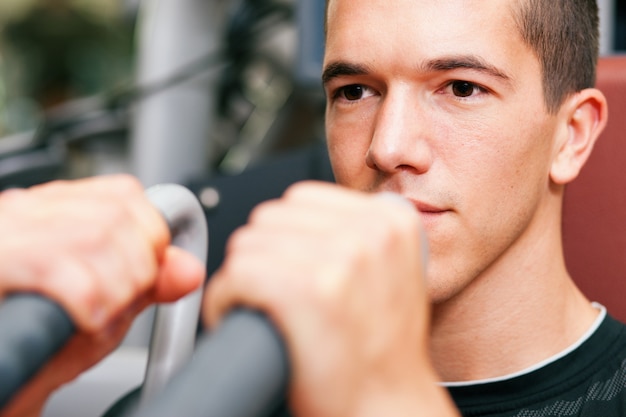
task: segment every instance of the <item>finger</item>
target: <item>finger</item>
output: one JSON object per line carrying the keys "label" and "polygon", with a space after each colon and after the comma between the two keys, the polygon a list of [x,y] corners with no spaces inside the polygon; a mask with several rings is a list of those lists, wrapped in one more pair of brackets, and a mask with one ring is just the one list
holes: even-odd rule
{"label": "finger", "polygon": [[[212,328],[216,326],[225,314],[234,307],[242,306],[263,311],[271,318],[275,319],[279,316],[276,312],[284,310],[284,304],[290,302],[290,298],[283,296],[290,293],[297,299],[299,292],[306,291],[306,282],[297,276],[304,268],[308,271],[314,270],[309,263],[307,267],[306,262],[315,261],[315,256],[311,257],[306,247],[294,247],[291,239],[275,235],[270,242],[259,236],[258,242],[263,242],[267,245],[250,243],[249,250],[243,250],[235,256],[228,257],[214,275],[209,279],[204,299],[203,320],[206,325]],[[279,247],[283,247],[285,256],[280,256],[279,251],[274,250]],[[254,250],[255,246],[261,250]]]}
{"label": "finger", "polygon": [[[379,198],[380,194],[368,194],[345,189],[336,185],[308,181],[295,184],[288,188],[282,198],[278,200],[271,200],[256,207],[250,215],[249,223],[258,226],[263,226],[269,228],[289,228],[305,233],[317,230],[326,230],[332,233],[347,225],[354,225],[366,223],[375,212],[378,217],[384,216],[393,224],[401,228],[406,226],[405,220],[408,216],[418,219],[417,213],[408,201],[404,204],[397,204],[397,199],[385,198]],[[374,221],[369,223],[373,228],[378,222]]]}
{"label": "finger", "polygon": [[86,248],[75,259],[85,264],[92,274],[94,290],[98,292],[98,299],[101,303],[105,321],[114,317],[126,310],[155,285],[158,267],[155,253],[143,235],[143,231],[139,230],[135,223],[131,223],[124,227],[111,229],[110,236],[103,237],[104,244]]}
{"label": "finger", "polygon": [[168,226],[163,216],[153,205],[147,197],[144,189],[140,182],[134,177],[126,175],[115,175],[107,177],[95,177],[90,180],[94,183],[84,183],[85,187],[99,191],[104,195],[108,197],[117,198],[120,203],[124,203],[124,207],[128,210],[131,217],[137,225],[139,225],[153,246],[159,262],[162,257],[166,248],[170,242],[170,234]]}
{"label": "finger", "polygon": [[202,316],[204,325],[208,328],[215,329],[226,313],[236,306],[245,306],[248,308],[261,310],[271,317],[272,315],[266,305],[267,296],[264,294],[267,289],[262,287],[257,289],[255,284],[260,281],[252,279],[250,283],[252,285],[245,286],[246,291],[242,291],[242,287],[243,281],[232,276],[232,273],[226,273],[222,270],[218,270],[210,279],[204,296]]}
{"label": "finger", "polygon": [[170,246],[166,249],[163,260],[157,276],[153,296],[155,302],[169,302],[174,301],[187,294],[199,288],[204,282],[206,271],[205,266],[193,255],[175,246]]}
{"label": "finger", "polygon": [[[264,259],[264,246],[255,244],[255,234],[241,229],[236,240],[242,243],[235,243],[235,255],[227,256],[219,269],[210,277],[205,294],[204,301],[203,320],[208,327],[214,328],[226,312],[236,305],[245,305],[252,308],[261,307],[264,296],[259,294],[259,291],[266,291],[267,287],[261,286],[257,290],[258,276],[262,277],[265,273],[252,265],[260,266],[259,259]],[[249,285],[243,284],[244,280],[250,280]]]}
{"label": "finger", "polygon": [[324,207],[333,206],[337,208],[341,207],[352,208],[352,209],[362,207],[364,202],[368,198],[368,194],[358,191],[353,190],[334,184],[316,181],[303,181],[294,184],[287,188],[283,195],[283,199],[288,202],[295,202],[312,207]]}
{"label": "finger", "polygon": [[[127,307],[137,297],[153,286],[156,278],[157,262],[153,247],[143,230],[132,219],[125,208],[115,206],[107,207],[105,202],[90,201],[79,206],[65,202],[55,203],[48,210],[44,208],[31,211],[31,216],[19,223],[32,226],[24,230],[17,228],[11,235],[15,237],[2,243],[3,277],[2,292],[21,291],[32,291],[44,293],[61,304],[79,327],[91,332],[99,330],[112,317]],[[94,221],[91,217],[96,213],[101,215],[101,221]]]}
{"label": "finger", "polygon": [[[75,259],[59,258],[51,268],[46,269],[46,275],[40,278],[45,288],[45,296],[58,302],[70,316],[78,328],[88,333],[95,333],[105,328],[112,313],[97,282],[93,277],[95,273],[88,265]],[[18,284],[13,288],[26,291],[32,290],[38,292],[42,291],[39,284],[31,289]]]}
{"label": "finger", "polygon": [[327,206],[312,206],[302,202],[296,201],[275,200],[265,202],[254,208],[250,215],[248,224],[256,228],[261,228],[265,230],[269,233],[273,230],[291,230],[295,233],[307,233],[330,229],[336,230],[336,224],[338,220],[337,209],[333,210]]}
{"label": "finger", "polygon": [[144,193],[129,196],[128,201],[129,210],[136,224],[143,232],[151,244],[156,257],[157,262],[161,262],[165,253],[166,249],[171,243],[171,236],[169,227],[163,215],[150,201]]}
{"label": "finger", "polygon": [[[89,280],[93,291],[98,296],[85,299],[73,297],[69,301],[73,303],[88,303],[96,299],[101,303],[100,311],[105,321],[115,316],[142,294],[154,285],[157,268],[156,256],[151,243],[139,225],[133,220],[124,206],[99,207],[95,204],[84,205],[67,207],[65,213],[60,214],[76,220],[78,225],[90,225],[89,227],[75,228],[65,222],[58,225],[59,232],[65,236],[65,246],[55,247],[55,242],[42,238],[50,248],[47,258],[66,259],[66,262],[75,262],[83,266],[85,274],[65,277],[63,283],[69,290],[77,282],[85,284]],[[90,222],[91,213],[102,213],[102,221]],[[58,234],[52,233],[51,238],[58,238]],[[79,323],[84,321],[80,318],[75,318]],[[92,325],[99,326],[100,322]]]}
{"label": "finger", "polygon": [[141,225],[155,247],[160,258],[169,243],[169,230],[163,217],[147,198],[143,187],[137,179],[129,175],[121,174],[119,175],[100,176],[78,180],[68,181],[55,181],[30,188],[35,193],[27,193],[31,196],[38,197],[42,200],[52,197],[56,200],[80,201],[82,203],[86,199],[99,203],[106,207],[112,203],[118,207],[126,207],[130,212],[137,223]]}

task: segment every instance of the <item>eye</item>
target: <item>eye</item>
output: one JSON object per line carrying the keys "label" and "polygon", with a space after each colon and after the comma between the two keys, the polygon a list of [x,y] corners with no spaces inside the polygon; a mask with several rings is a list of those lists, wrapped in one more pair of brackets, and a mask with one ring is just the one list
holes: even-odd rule
{"label": "eye", "polygon": [[464,81],[455,81],[451,83],[452,92],[455,96],[465,98],[463,97],[468,97],[472,96],[475,91],[480,89],[476,85],[470,82]]}
{"label": "eye", "polygon": [[370,95],[370,92],[368,88],[362,85],[358,84],[351,84],[353,85],[348,85],[341,88],[337,91],[336,95],[338,98],[342,98],[348,101],[355,101],[360,100]]}

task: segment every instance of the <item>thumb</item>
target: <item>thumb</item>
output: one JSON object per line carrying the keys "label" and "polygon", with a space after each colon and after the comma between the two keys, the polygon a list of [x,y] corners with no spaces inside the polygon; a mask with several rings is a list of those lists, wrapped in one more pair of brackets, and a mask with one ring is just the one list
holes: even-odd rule
{"label": "thumb", "polygon": [[172,302],[197,289],[203,284],[206,273],[205,266],[193,255],[186,251],[174,246],[169,246],[166,250],[159,269],[154,291],[155,302]]}

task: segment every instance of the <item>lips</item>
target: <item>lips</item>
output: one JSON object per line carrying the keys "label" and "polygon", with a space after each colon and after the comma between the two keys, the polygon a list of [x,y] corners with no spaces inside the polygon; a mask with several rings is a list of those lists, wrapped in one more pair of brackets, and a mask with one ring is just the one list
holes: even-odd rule
{"label": "lips", "polygon": [[449,210],[445,208],[441,208],[431,204],[419,201],[411,200],[410,199],[411,202],[418,211],[422,214],[439,214],[447,212]]}
{"label": "lips", "polygon": [[422,201],[410,200],[418,212],[422,222],[422,225],[427,233],[431,233],[442,225],[442,221],[446,216],[444,216],[452,211],[450,209],[441,207],[428,203]]}

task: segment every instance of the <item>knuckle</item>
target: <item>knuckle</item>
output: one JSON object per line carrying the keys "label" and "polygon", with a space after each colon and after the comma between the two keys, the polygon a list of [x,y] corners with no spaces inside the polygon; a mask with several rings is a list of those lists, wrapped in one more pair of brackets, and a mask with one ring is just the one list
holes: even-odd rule
{"label": "knuckle", "polygon": [[126,285],[120,285],[119,290],[115,292],[113,304],[118,313],[128,308],[131,304],[137,297],[139,293],[138,289],[134,284],[133,286],[130,282]]}
{"label": "knuckle", "polygon": [[[130,220],[131,216],[129,208],[124,204],[119,204],[113,201],[109,202],[108,201],[95,205],[98,206],[93,209],[98,213],[98,217],[94,221],[94,229],[98,229],[102,232],[113,231],[112,227],[118,225],[125,224]],[[100,224],[100,227],[96,227],[95,224]]]}
{"label": "knuckle", "polygon": [[106,227],[104,223],[109,224],[111,220],[106,220],[101,227],[88,227],[78,231],[79,234],[74,242],[68,242],[71,248],[77,251],[77,256],[82,256],[86,258],[93,256],[104,251],[108,251],[112,245],[114,232],[111,227]]}
{"label": "knuckle", "polygon": [[60,296],[64,298],[68,297],[71,293],[71,302],[79,306],[84,311],[94,311],[100,300],[101,294],[95,280],[91,277],[68,277],[72,279],[71,284],[71,288],[60,288],[61,293]]}
{"label": "knuckle", "polygon": [[143,194],[144,191],[143,186],[139,180],[135,177],[129,174],[117,174],[111,177],[112,183],[116,191],[122,195],[130,195]]}
{"label": "knuckle", "polygon": [[237,263],[232,256],[227,256],[223,261],[219,269],[219,275],[222,276],[229,276],[234,275],[238,268],[237,267]]}
{"label": "knuckle", "polygon": [[256,224],[263,223],[268,217],[272,216],[279,204],[277,200],[269,200],[261,203],[256,206],[252,210],[249,215],[248,222],[250,224]]}
{"label": "knuckle", "polygon": [[68,180],[60,179],[55,179],[57,180],[53,180],[36,185],[30,188],[32,190],[48,190],[56,188],[62,188],[67,187],[72,185],[72,182]]}
{"label": "knuckle", "polygon": [[375,222],[370,222],[371,226],[371,233],[375,236],[375,240],[386,245],[392,245],[398,242],[404,241],[412,236],[419,234],[421,226],[419,217],[413,209],[397,204],[391,204],[384,202]]}
{"label": "knuckle", "polygon": [[225,251],[226,255],[228,255],[226,259],[227,260],[231,259],[233,254],[239,253],[240,248],[245,247],[245,243],[248,238],[247,238],[249,226],[244,225],[234,230],[231,234],[226,244]]}
{"label": "knuckle", "polygon": [[96,284],[96,279],[92,276],[85,276],[81,277],[72,277],[73,281],[73,288],[75,288],[78,299],[85,303],[90,304],[94,304],[100,294],[100,293]]}
{"label": "knuckle", "polygon": [[230,276],[234,276],[241,275],[243,269],[244,270],[246,265],[246,261],[240,256],[239,252],[233,250],[233,251],[226,256],[222,262],[220,269],[225,275]]}
{"label": "knuckle", "polygon": [[4,206],[11,205],[18,205],[27,199],[28,194],[22,189],[10,189],[4,191],[0,193],[0,205]]}
{"label": "knuckle", "polygon": [[306,180],[304,181],[297,182],[288,186],[283,195],[287,199],[298,199],[301,195],[309,193],[311,189],[315,186],[315,182],[311,180]]}
{"label": "knuckle", "polygon": [[80,184],[86,183],[89,179],[72,180],[58,179],[33,186],[27,189],[29,195],[35,195],[41,198],[49,198],[50,196],[71,195],[72,191],[80,187]]}
{"label": "knuckle", "polygon": [[140,262],[137,264],[135,276],[135,280],[138,290],[144,291],[150,288],[155,282],[158,271],[156,259],[155,255],[147,249],[146,249],[141,257]]}

